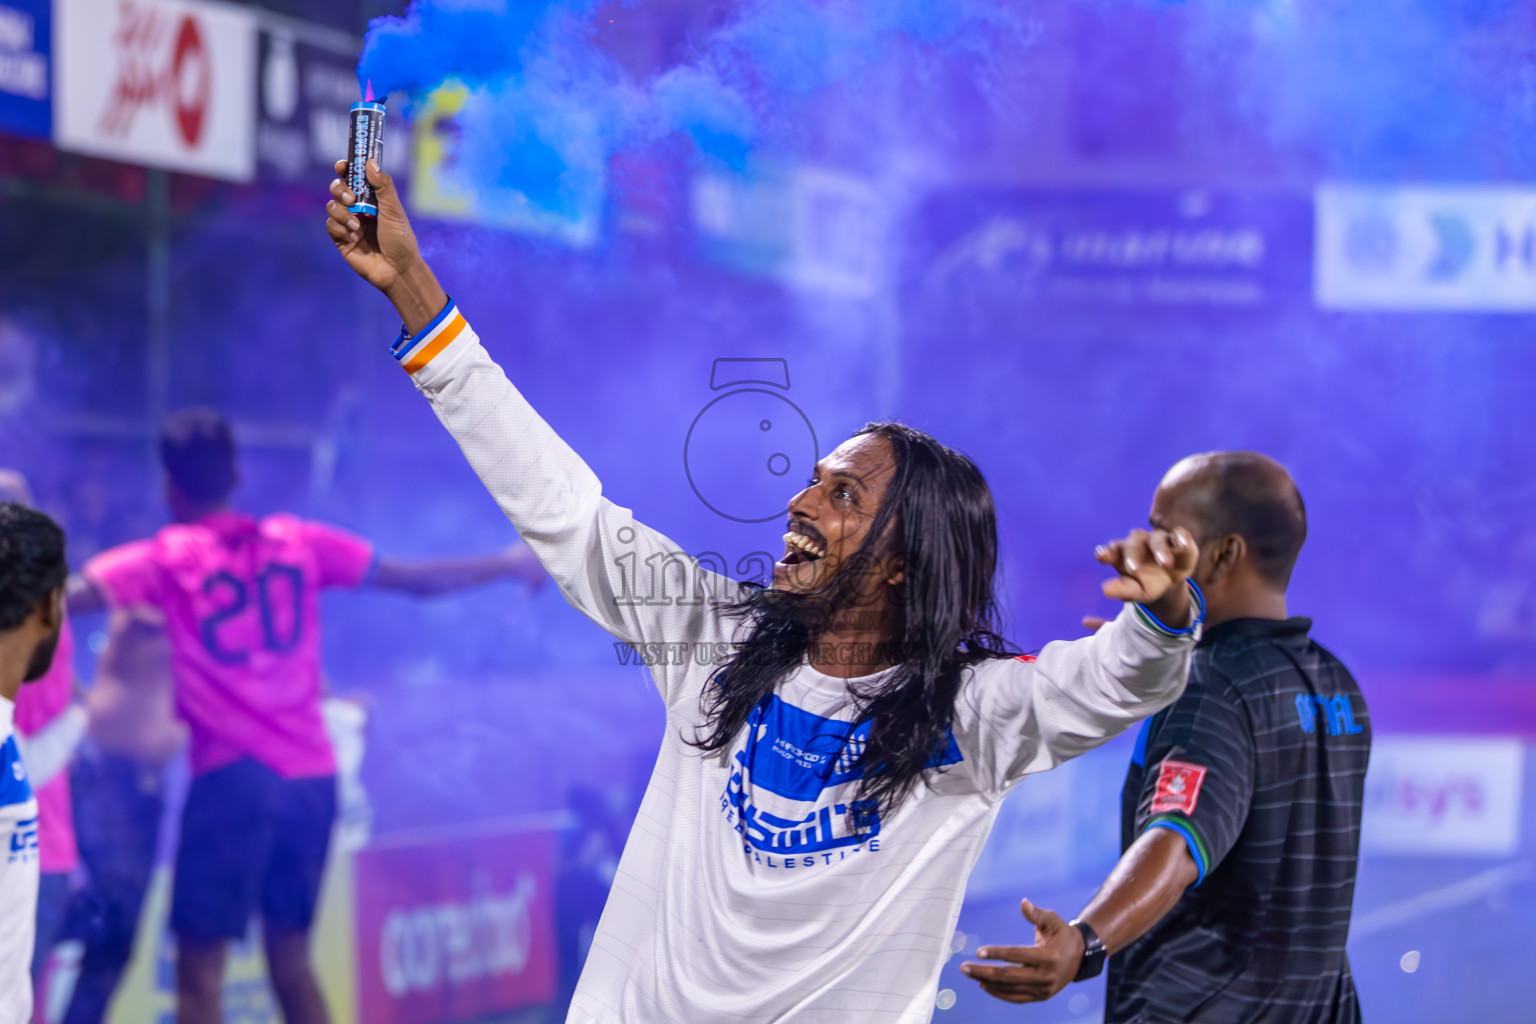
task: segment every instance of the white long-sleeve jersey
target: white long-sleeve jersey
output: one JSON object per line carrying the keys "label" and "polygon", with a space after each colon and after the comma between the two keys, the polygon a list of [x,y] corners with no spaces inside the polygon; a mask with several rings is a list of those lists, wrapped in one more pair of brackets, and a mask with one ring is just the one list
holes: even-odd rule
{"label": "white long-sleeve jersey", "polygon": [[32,992],[30,968],[34,947],[39,879],[38,808],[13,730],[15,704],[0,696],[0,858],[0,969],[0,1024],[26,1024],[32,1018]]}
{"label": "white long-sleeve jersey", "polygon": [[[421,333],[398,340],[394,352],[517,530],[576,608],[645,655],[666,708],[666,735],[570,1009],[568,1024],[635,1024],[928,1022],[970,872],[1006,794],[1021,778],[1081,754],[1175,700],[1183,688],[1193,644],[1128,611],[1090,638],[1047,645],[1037,657],[985,661],[965,672],[943,765],[893,813],[855,834],[847,824],[867,728],[853,728],[848,681],[803,666],[789,675],[725,754],[704,755],[685,743],[706,720],[700,696],[743,624],[719,611],[718,599],[734,597],[736,585],[708,571],[604,497],[597,477],[529,406],[452,304]],[[681,558],[692,577],[669,593],[647,593],[639,577],[672,579],[660,562]]]}

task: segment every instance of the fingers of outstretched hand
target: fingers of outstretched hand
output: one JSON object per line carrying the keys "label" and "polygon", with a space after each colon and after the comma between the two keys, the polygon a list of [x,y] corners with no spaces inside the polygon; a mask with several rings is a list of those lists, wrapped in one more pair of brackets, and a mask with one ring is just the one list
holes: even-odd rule
{"label": "fingers of outstretched hand", "polygon": [[1023,916],[1040,930],[1046,933],[1057,931],[1064,927],[1065,923],[1061,917],[1052,910],[1036,906],[1029,899],[1023,899],[1021,903],[1021,912]]}
{"label": "fingers of outstretched hand", "polygon": [[[1033,966],[998,965],[968,962],[962,965],[962,973],[978,982],[982,989],[995,997],[1014,1002],[1027,1002],[1049,998],[1053,993],[1054,981],[1049,971]],[[978,955],[1000,956],[998,950],[994,949]],[[1002,947],[1002,949],[1017,949],[1021,947]]]}
{"label": "fingers of outstretched hand", "polygon": [[1124,574],[1133,575],[1155,562],[1150,545],[1150,536],[1147,531],[1140,529],[1133,529],[1121,544],[1121,557],[1117,570]]}
{"label": "fingers of outstretched hand", "polygon": [[1148,589],[1136,575],[1120,575],[1104,582],[1101,588],[1104,595],[1109,598],[1120,601],[1143,601],[1148,595]]}
{"label": "fingers of outstretched hand", "polygon": [[1099,545],[1095,550],[1095,557],[1098,562],[1111,566],[1118,567],[1121,562],[1123,542],[1116,540]]}
{"label": "fingers of outstretched hand", "polygon": [[1178,527],[1168,535],[1173,558],[1172,567],[1176,573],[1187,576],[1193,572],[1198,563],[1199,555],[1198,545],[1190,531],[1182,527]]}
{"label": "fingers of outstretched hand", "polygon": [[1050,998],[1052,994],[1048,986],[1042,983],[1026,984],[1001,984],[981,982],[980,986],[987,994],[1008,1002],[1019,1004],[1043,1001]]}
{"label": "fingers of outstretched hand", "polygon": [[1176,546],[1170,534],[1154,534],[1135,528],[1122,540],[1103,545],[1096,551],[1097,560],[1113,567],[1118,574],[1117,578],[1106,581],[1102,587],[1103,594],[1113,599],[1123,601],[1142,601],[1165,590],[1170,577],[1176,571],[1172,566],[1186,555],[1183,541]]}
{"label": "fingers of outstretched hand", "polygon": [[1054,963],[1056,955],[1053,950],[1037,945],[1026,946],[982,947],[975,954],[985,960],[998,960],[1007,961],[1009,966],[1028,972],[1033,972],[1050,968]]}
{"label": "fingers of outstretched hand", "polygon": [[1191,534],[1186,529],[1179,527],[1172,531],[1158,530],[1150,535],[1149,544],[1157,564],[1171,573],[1185,575],[1192,571],[1198,559],[1198,548]]}
{"label": "fingers of outstretched hand", "polygon": [[976,980],[1002,984],[1015,984],[1041,980],[1047,973],[1040,967],[1033,965],[1001,964],[986,964],[967,961],[961,968],[963,974]]}
{"label": "fingers of outstretched hand", "polygon": [[1125,538],[1104,543],[1094,550],[1096,560],[1115,569],[1122,574],[1129,575],[1150,564],[1155,564],[1148,542],[1149,534],[1144,530],[1137,529],[1132,531]]}

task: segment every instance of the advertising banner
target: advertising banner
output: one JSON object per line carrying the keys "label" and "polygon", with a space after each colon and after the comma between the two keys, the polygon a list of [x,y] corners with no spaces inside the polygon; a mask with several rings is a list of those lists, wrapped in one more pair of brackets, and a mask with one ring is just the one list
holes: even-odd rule
{"label": "advertising banner", "polygon": [[1312,197],[1305,192],[1174,189],[1096,190],[1034,189],[988,190],[967,189],[935,194],[922,205],[915,220],[915,250],[930,254],[913,268],[919,285],[941,293],[996,294],[1008,301],[1067,306],[1103,306],[1259,309],[1308,298],[1312,249]]}
{"label": "advertising banner", "polygon": [[288,182],[309,181],[326,183],[335,176],[334,163],[345,155],[348,133],[348,107],[359,98],[355,69],[362,42],[328,30],[313,30],[299,23],[264,20],[260,33],[258,55],[259,80],[256,154],[259,173],[263,178]]}
{"label": "advertising banner", "polygon": [[52,131],[52,98],[49,68],[51,25],[49,0],[3,0],[0,4],[0,132],[47,139]]}
{"label": "advertising banner", "polygon": [[1329,186],[1317,190],[1316,304],[1326,309],[1473,312],[1528,312],[1536,310],[1536,188],[1498,186],[1417,188]]}
{"label": "advertising banner", "polygon": [[256,17],[249,9],[179,0],[58,0],[55,9],[55,141],[61,148],[105,158],[238,181],[249,180],[254,175]]}
{"label": "advertising banner", "polygon": [[1471,736],[1378,736],[1374,742],[1366,784],[1362,845],[1364,851],[1393,854],[1510,857],[1519,850],[1524,764],[1524,746],[1519,738]]}
{"label": "advertising banner", "polygon": [[436,835],[413,841],[389,840],[359,852],[355,861],[356,946],[359,1020],[374,1024],[420,1024],[472,1020],[553,1000],[557,984],[554,890],[555,833],[548,831],[507,830]]}

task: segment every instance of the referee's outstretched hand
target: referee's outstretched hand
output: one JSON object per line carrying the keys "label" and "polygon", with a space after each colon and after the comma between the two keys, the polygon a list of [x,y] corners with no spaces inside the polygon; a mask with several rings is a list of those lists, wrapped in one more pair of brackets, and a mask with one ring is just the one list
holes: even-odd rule
{"label": "referee's outstretched hand", "polygon": [[1028,946],[981,946],[976,954],[983,959],[1007,961],[1006,965],[967,962],[961,965],[962,972],[977,981],[988,994],[1013,1003],[1039,1002],[1051,998],[1071,982],[1080,969],[1084,953],[1084,940],[1078,929],[1072,927],[1053,911],[1035,906],[1027,898],[1020,903],[1023,915],[1035,928],[1035,942]]}

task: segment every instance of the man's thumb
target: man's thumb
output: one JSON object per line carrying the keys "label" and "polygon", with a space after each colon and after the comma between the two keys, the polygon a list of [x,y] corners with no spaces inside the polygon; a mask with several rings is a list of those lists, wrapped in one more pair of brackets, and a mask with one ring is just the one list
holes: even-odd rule
{"label": "man's thumb", "polygon": [[1049,919],[1051,912],[1037,907],[1028,899],[1022,899],[1021,904],[1021,912],[1027,920],[1038,928],[1042,927]]}
{"label": "man's thumb", "polygon": [[365,171],[368,182],[381,194],[393,190],[393,184],[391,176],[384,172],[376,160],[370,159],[365,166]]}

